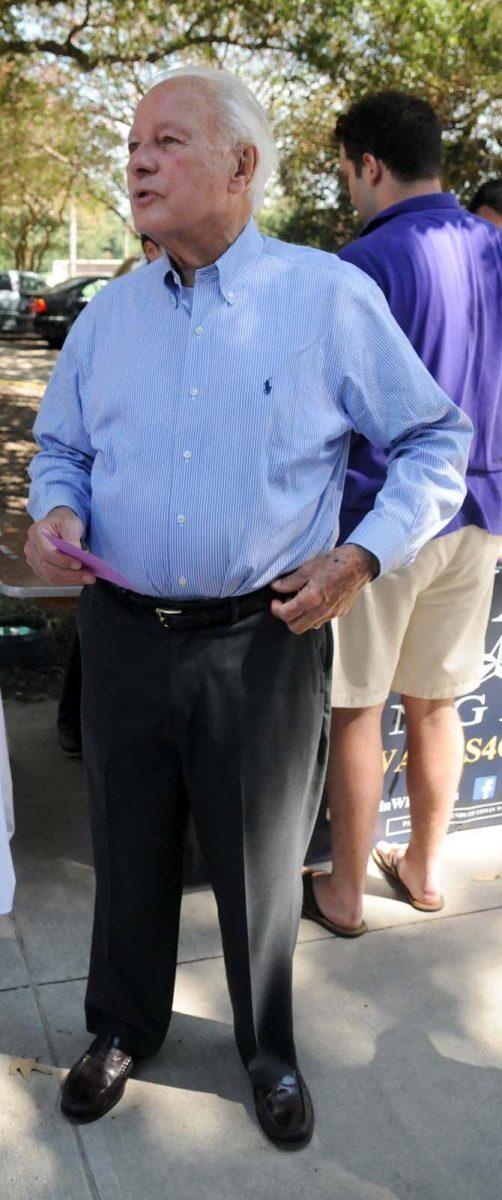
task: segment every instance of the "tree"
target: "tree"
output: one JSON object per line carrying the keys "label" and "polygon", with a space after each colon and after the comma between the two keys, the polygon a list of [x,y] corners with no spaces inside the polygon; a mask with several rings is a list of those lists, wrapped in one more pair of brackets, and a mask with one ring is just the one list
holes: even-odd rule
{"label": "tree", "polygon": [[393,86],[426,96],[433,102],[445,127],[445,184],[465,199],[483,177],[500,169],[500,149],[494,132],[501,96],[499,72],[501,33],[495,0],[384,0],[269,0],[243,0],[229,7],[221,0],[184,0],[166,5],[157,0],[33,0],[0,4],[0,60],[21,72],[49,70],[58,76],[57,94],[83,115],[81,149],[56,147],[56,152],[66,156],[68,166],[80,164],[79,187],[97,185],[85,141],[89,130],[101,146],[109,138],[108,150],[98,158],[104,171],[113,170],[112,134],[119,143],[137,99],[153,82],[154,68],[177,65],[187,58],[210,61],[236,69],[268,104],[281,151],[280,193],[274,209],[264,210],[263,222],[280,235],[333,249],[353,235],[357,222],[339,185],[332,133],[337,115],[364,93]]}
{"label": "tree", "polygon": [[467,201],[483,178],[501,170],[500,143],[496,135],[501,113],[500,22],[492,0],[420,0],[365,0],[348,8],[343,19],[338,9],[315,36],[312,29],[304,35],[303,50],[306,64],[302,80],[293,80],[287,92],[278,85],[275,106],[277,135],[282,144],[281,185],[288,202],[283,202],[281,219],[276,223],[277,233],[334,249],[353,237],[357,224],[339,180],[333,132],[337,116],[362,95],[388,87],[411,91],[429,99],[438,113],[444,129],[444,185]]}
{"label": "tree", "polygon": [[[224,0],[186,0],[165,5],[158,0],[79,0],[75,3],[65,3],[54,0],[32,0],[31,3],[3,3],[0,13],[0,55],[29,57],[45,54],[73,63],[82,71],[92,71],[97,67],[118,64],[157,63],[187,51],[212,53],[234,47],[255,53],[267,49],[282,51],[295,48],[300,29],[303,37],[311,28],[314,42],[316,29],[322,26],[324,5],[317,0],[276,0],[273,6],[266,0],[239,0],[230,7]],[[336,7],[342,9],[346,7],[343,0]]]}
{"label": "tree", "polygon": [[13,65],[4,62],[0,69],[0,154],[2,165],[0,184],[0,243],[17,268],[39,269],[42,261],[63,223],[70,197],[85,198],[91,195],[115,209],[123,189],[121,167],[115,155],[122,139],[108,121],[95,117],[68,87],[68,81],[49,68],[26,79]]}

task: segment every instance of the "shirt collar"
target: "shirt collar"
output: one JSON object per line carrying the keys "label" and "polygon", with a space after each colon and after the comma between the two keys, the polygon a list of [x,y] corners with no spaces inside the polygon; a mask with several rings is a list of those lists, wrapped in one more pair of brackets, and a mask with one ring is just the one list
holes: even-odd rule
{"label": "shirt collar", "polygon": [[[253,218],[251,218],[236,239],[215,263],[199,268],[195,271],[195,285],[200,281],[217,280],[221,295],[228,304],[233,304],[249,271],[261,254],[263,246],[263,238],[259,231]],[[167,254],[168,270],[165,270],[166,263],[163,259],[164,275],[164,282],[171,292],[177,296],[182,283],[179,273]]]}
{"label": "shirt collar", "polygon": [[444,210],[460,209],[459,202],[452,193],[432,193],[413,197],[390,206],[369,220],[362,230],[359,236],[362,237],[371,232],[393,218],[404,213],[435,209]]}

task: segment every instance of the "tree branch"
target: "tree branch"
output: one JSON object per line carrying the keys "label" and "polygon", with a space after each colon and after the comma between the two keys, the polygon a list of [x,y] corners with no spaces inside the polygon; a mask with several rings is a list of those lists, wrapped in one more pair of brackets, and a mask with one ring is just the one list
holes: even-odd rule
{"label": "tree branch", "polygon": [[74,36],[88,26],[90,18],[91,0],[86,0],[86,7],[85,14],[81,22],[76,24],[69,32],[66,40],[65,45],[72,46]]}
{"label": "tree branch", "polygon": [[30,57],[37,53],[47,53],[59,58],[71,59],[83,72],[90,72],[99,67],[118,65],[133,65],[139,62],[152,64],[190,47],[220,45],[228,48],[232,47],[251,52],[255,52],[266,49],[279,51],[284,48],[278,40],[264,36],[248,39],[226,35],[203,34],[195,35],[187,32],[165,44],[157,47],[145,55],[140,55],[137,49],[128,53],[119,51],[103,54],[93,54],[83,50],[68,39],[64,42],[41,38],[29,40],[18,37],[0,42],[0,58],[15,55]]}
{"label": "tree branch", "polygon": [[46,145],[34,145],[35,149],[39,150],[56,159],[73,170],[72,183],[82,174],[85,179],[86,185],[91,196],[102,204],[106,208],[117,216],[129,230],[131,233],[135,233],[134,227],[131,223],[110,200],[100,195],[93,184],[89,179],[87,172],[87,168],[83,167],[81,163],[74,162],[51,147]]}

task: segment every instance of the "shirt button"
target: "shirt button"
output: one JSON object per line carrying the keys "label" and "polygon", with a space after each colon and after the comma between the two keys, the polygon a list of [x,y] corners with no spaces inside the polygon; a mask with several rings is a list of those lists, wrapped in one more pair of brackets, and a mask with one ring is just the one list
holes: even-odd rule
{"label": "shirt button", "polygon": [[176,297],[173,295],[171,295],[170,298],[171,303],[174,305],[178,304],[177,303]]}
{"label": "shirt button", "polygon": [[177,520],[179,524],[184,524],[186,520],[186,516],[184,514],[180,514],[177,516]]}
{"label": "shirt button", "polygon": [[195,329],[195,333],[198,337],[202,335],[204,331],[203,327],[199,325]]}
{"label": "shirt button", "polygon": [[189,390],[189,395],[192,397],[196,397],[198,394],[198,389],[195,387],[191,387]]}
{"label": "shirt button", "polygon": [[227,294],[227,298],[226,296],[228,302],[231,303],[234,301],[234,292],[230,290]]}
{"label": "shirt button", "polygon": [[188,582],[186,578],[182,576],[181,578],[180,576],[178,581],[180,586],[185,587],[187,586]]}
{"label": "shirt button", "polygon": [[192,452],[190,450],[187,450],[183,451],[183,456],[185,460],[189,460],[192,456]]}

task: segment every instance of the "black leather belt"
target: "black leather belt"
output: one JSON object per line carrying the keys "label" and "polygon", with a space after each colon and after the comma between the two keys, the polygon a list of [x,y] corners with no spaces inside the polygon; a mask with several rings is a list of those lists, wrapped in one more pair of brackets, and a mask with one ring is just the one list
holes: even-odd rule
{"label": "black leather belt", "polygon": [[142,595],[100,580],[100,585],[105,587],[125,603],[148,611],[157,618],[164,628],[176,631],[209,628],[217,626],[234,624],[251,615],[270,608],[271,601],[277,596],[268,586],[246,595],[224,598],[193,600],[183,600]]}

